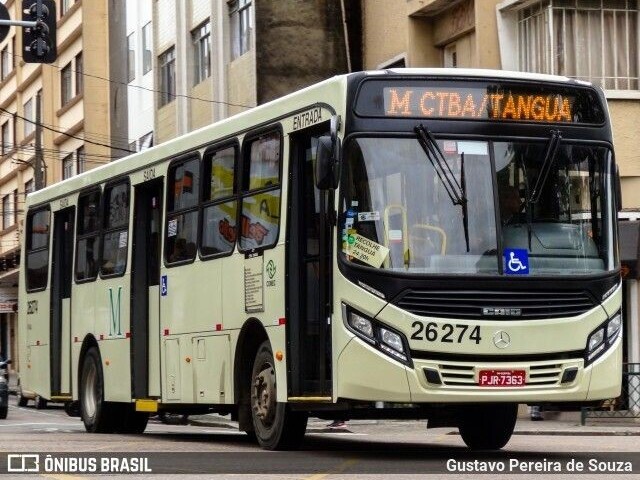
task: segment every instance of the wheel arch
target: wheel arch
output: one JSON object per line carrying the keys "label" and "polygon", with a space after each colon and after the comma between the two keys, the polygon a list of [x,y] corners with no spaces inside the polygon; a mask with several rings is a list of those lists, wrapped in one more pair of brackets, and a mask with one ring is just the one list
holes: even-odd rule
{"label": "wheel arch", "polygon": [[250,403],[250,394],[249,383],[246,379],[250,377],[253,366],[254,359],[259,347],[266,340],[270,339],[263,324],[257,318],[249,318],[244,324],[240,332],[236,346],[234,356],[234,399],[235,403],[238,407],[238,416],[239,426],[241,430],[252,431],[253,429],[249,407]]}
{"label": "wheel arch", "polygon": [[99,345],[95,337],[91,334],[87,334],[83,341],[78,359],[77,370],[76,375],[77,373],[78,397],[81,386],[81,378],[83,365],[85,356],[88,350],[93,347],[97,349],[99,357],[101,358]]}

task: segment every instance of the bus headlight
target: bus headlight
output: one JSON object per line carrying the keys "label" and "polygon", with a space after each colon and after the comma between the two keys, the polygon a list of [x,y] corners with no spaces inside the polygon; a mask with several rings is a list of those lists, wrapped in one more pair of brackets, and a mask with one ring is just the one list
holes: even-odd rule
{"label": "bus headlight", "polygon": [[607,337],[609,342],[612,343],[617,336],[621,329],[622,323],[622,314],[619,312],[618,314],[614,315],[607,325]]}
{"label": "bus headlight", "polygon": [[621,331],[622,323],[622,315],[620,311],[615,314],[606,322],[601,325],[589,335],[587,342],[587,346],[585,354],[585,367],[594,361],[613,345]]}
{"label": "bus headlight", "polygon": [[355,330],[372,340],[374,339],[373,326],[371,320],[363,316],[358,314],[351,310],[348,317],[350,326]]}
{"label": "bus headlight", "polygon": [[408,354],[408,344],[406,338],[399,332],[393,330],[389,327],[378,322],[362,314],[343,304],[343,317],[349,330],[378,350],[408,366],[412,366],[411,360]]}

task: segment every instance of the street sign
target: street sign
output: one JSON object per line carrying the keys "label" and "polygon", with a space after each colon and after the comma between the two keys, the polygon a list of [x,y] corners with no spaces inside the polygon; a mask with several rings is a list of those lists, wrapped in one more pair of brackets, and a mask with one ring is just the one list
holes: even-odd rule
{"label": "street sign", "polygon": [[[0,3],[0,20],[10,21],[10,16],[8,10],[4,3]],[[2,24],[0,27],[0,43],[6,38],[9,33],[10,29],[10,25],[6,25]]]}

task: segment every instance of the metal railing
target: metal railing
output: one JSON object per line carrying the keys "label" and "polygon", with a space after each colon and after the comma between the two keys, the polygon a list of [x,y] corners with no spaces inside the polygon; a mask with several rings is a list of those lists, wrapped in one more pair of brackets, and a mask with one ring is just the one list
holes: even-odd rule
{"label": "metal railing", "polygon": [[584,426],[587,418],[640,418],[640,363],[628,363],[623,365],[622,380],[622,388],[621,395],[616,398],[601,401],[598,406],[581,408],[581,424]]}

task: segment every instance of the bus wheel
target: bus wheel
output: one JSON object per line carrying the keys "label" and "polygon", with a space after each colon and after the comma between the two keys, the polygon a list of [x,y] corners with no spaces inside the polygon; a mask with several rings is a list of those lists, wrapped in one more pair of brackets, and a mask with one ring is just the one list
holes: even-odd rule
{"label": "bus wheel", "polygon": [[468,406],[463,410],[459,426],[459,431],[466,445],[470,448],[476,450],[498,450],[505,446],[511,438],[516,423],[518,404],[481,404]]}
{"label": "bus wheel", "polygon": [[79,390],[81,417],[87,431],[91,433],[111,433],[114,429],[114,423],[113,406],[108,402],[104,402],[104,388],[102,368],[99,354],[97,348],[91,347],[85,355],[82,367]]}
{"label": "bus wheel", "polygon": [[42,409],[46,409],[47,407],[47,400],[39,395],[37,395],[34,400],[35,408],[39,410]]}
{"label": "bus wheel", "polygon": [[304,413],[291,411],[286,404],[277,402],[277,387],[273,354],[269,342],[265,341],[259,347],[254,361],[251,378],[251,407],[252,419],[257,440],[262,448],[270,450],[282,450],[298,448],[305,433],[308,416]]}
{"label": "bus wheel", "polygon": [[120,420],[120,424],[116,429],[117,433],[130,434],[142,434],[146,429],[149,417],[149,414],[145,412],[137,412],[135,409],[135,405],[131,404],[125,404],[123,407],[122,416]]}
{"label": "bus wheel", "polygon": [[20,407],[26,407],[28,403],[28,398],[22,395],[22,394],[21,390],[18,394],[17,405]]}

